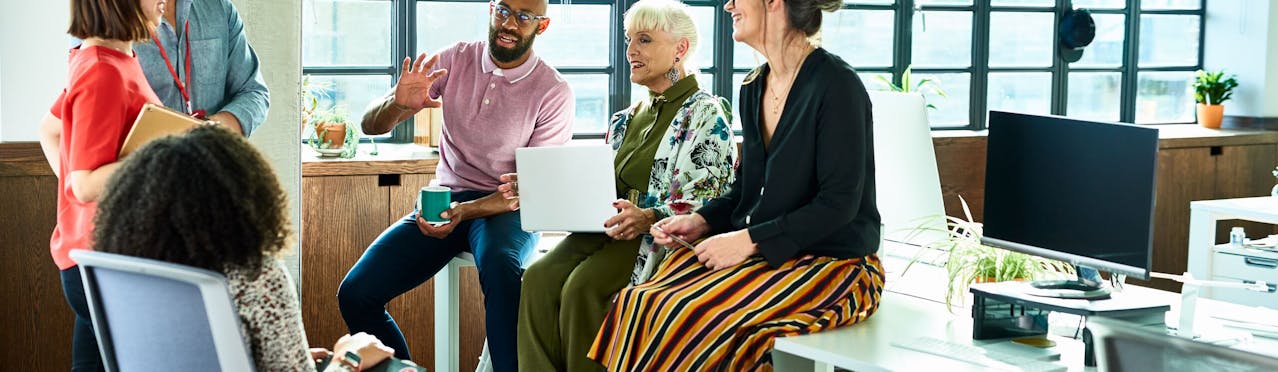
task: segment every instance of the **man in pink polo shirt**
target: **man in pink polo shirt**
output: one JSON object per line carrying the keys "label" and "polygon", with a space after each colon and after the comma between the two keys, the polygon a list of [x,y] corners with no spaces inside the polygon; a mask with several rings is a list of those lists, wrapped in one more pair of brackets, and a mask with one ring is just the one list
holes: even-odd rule
{"label": "man in pink polo shirt", "polygon": [[516,371],[515,331],[523,261],[531,254],[538,237],[521,229],[519,214],[497,190],[500,174],[515,172],[515,148],[562,145],[571,138],[574,97],[565,79],[532,52],[532,43],[549,25],[546,0],[503,0],[490,3],[491,20],[488,41],[460,42],[427,59],[424,54],[403,61],[402,74],[392,93],[370,105],[361,122],[366,134],[386,133],[424,107],[442,107],[444,119],[437,176],[441,185],[452,188],[452,200],[461,204],[441,214],[452,222],[433,227],[414,212],[385,230],[349,271],[338,291],[340,310],[350,332],[368,332],[396,350],[396,358],[411,359],[402,333],[384,307],[389,301],[428,280],[459,252],[473,252],[485,297],[487,338],[495,371]]}

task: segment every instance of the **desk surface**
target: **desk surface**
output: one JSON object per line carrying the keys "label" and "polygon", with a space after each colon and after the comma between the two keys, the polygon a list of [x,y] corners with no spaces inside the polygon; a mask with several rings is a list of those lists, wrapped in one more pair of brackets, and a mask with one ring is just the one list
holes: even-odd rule
{"label": "desk surface", "polygon": [[[878,312],[862,323],[849,327],[808,335],[779,338],[775,341],[775,350],[806,359],[825,363],[842,368],[860,371],[886,371],[917,370],[924,366],[928,369],[950,371],[979,371],[983,368],[957,360],[893,346],[892,343],[922,337],[931,337],[961,344],[985,345],[993,342],[971,340],[972,321],[968,309],[955,307],[956,314],[949,313],[943,303],[885,290]],[[1095,370],[1083,367],[1083,345],[1081,341],[1059,336],[1048,336],[1058,343],[1056,349],[1061,353],[1060,362],[1073,371]],[[1231,313],[1255,310],[1246,306],[1200,298],[1198,310],[1205,315],[1213,313]],[[1235,348],[1274,355],[1278,353],[1278,340],[1258,337]],[[1167,292],[1171,297],[1177,294]]]}
{"label": "desk surface", "polygon": [[1240,217],[1244,219],[1270,223],[1278,223],[1278,197],[1264,196],[1258,197],[1191,201],[1191,211],[1204,211],[1227,216],[1218,216],[1217,219],[1226,219],[1230,216]]}

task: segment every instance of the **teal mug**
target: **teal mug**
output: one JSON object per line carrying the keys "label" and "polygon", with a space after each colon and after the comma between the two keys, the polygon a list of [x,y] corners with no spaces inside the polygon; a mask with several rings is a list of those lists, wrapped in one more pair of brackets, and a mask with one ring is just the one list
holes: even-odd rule
{"label": "teal mug", "polygon": [[451,200],[451,188],[443,186],[429,186],[421,188],[417,206],[421,216],[427,222],[441,224],[450,222],[450,220],[440,217],[440,214],[450,208]]}

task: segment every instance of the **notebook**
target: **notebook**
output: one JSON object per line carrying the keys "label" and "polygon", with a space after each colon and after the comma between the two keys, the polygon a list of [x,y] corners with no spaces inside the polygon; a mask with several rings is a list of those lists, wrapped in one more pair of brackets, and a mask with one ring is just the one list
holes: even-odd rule
{"label": "notebook", "polygon": [[131,129],[127,135],[117,157],[122,158],[140,148],[147,143],[158,138],[184,132],[198,125],[202,125],[204,121],[197,119],[178,111],[159,105],[147,103],[141,109]]}

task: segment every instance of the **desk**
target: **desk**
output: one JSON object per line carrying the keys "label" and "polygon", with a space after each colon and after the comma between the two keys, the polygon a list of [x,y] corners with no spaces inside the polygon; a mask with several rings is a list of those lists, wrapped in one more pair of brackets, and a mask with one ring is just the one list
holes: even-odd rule
{"label": "desk", "polygon": [[[864,322],[848,327],[820,333],[775,339],[773,359],[777,371],[833,371],[833,367],[859,371],[898,371],[926,369],[944,371],[980,371],[984,368],[957,360],[893,346],[893,341],[902,341],[926,336],[957,343],[984,345],[992,342],[972,340],[972,321],[968,309],[956,308],[957,315],[947,311],[944,304],[891,291],[885,291],[878,311]],[[1058,343],[1056,347],[1061,354],[1060,363],[1065,364],[1072,371],[1091,371],[1095,368],[1083,368],[1083,345],[1081,341],[1057,336],[1048,336]],[[1236,345],[1235,348],[1278,356],[1278,340],[1258,337],[1247,343]],[[1198,307],[1200,313],[1248,311],[1249,307],[1201,298]],[[1168,296],[1179,296],[1174,293],[1162,292]]]}
{"label": "desk", "polygon": [[[1194,201],[1189,204],[1191,208],[1187,267],[1188,271],[1198,279],[1211,280],[1221,280],[1215,271],[1217,254],[1214,252],[1217,221],[1222,220],[1238,219],[1278,225],[1278,198],[1269,196],[1259,197]],[[1205,287],[1201,289],[1201,297],[1223,299],[1220,295],[1226,291],[1241,291],[1234,289],[1216,289]],[[1252,280],[1266,280],[1263,278],[1240,278]],[[1248,293],[1247,295],[1260,296],[1260,293]]]}

